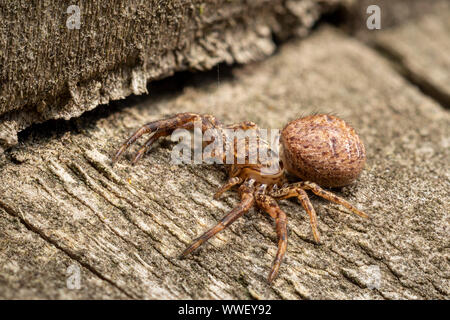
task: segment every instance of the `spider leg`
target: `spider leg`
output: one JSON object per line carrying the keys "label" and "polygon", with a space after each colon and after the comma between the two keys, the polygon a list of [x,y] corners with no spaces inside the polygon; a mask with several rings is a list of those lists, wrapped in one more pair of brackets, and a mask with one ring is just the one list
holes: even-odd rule
{"label": "spider leg", "polygon": [[325,190],[318,186],[316,183],[310,182],[304,181],[306,182],[302,182],[296,183],[296,185],[300,185],[301,188],[311,190],[314,194],[332,202],[339,204],[343,206],[351,211],[356,214],[364,218],[368,218],[368,215],[363,212],[359,210],[348,202],[340,197],[337,196],[331,192]]}
{"label": "spider leg", "polygon": [[272,191],[271,194],[274,198],[279,199],[286,199],[294,197],[298,197],[297,198],[309,216],[314,239],[318,243],[320,242],[320,238],[319,233],[317,226],[317,218],[315,210],[311,203],[309,198],[307,194],[304,190],[299,187],[295,185],[290,185],[280,189]]}
{"label": "spider leg", "polygon": [[310,222],[314,238],[317,243],[321,242],[320,241],[320,239],[319,232],[317,226],[317,218],[315,210],[311,203],[309,198],[306,192],[302,189],[298,189],[297,192],[300,194],[296,197],[300,202],[305,210],[308,214],[310,218]]}
{"label": "spider leg", "polygon": [[147,141],[144,146],[139,149],[132,161],[132,164],[135,165],[143,156],[150,148],[153,143],[159,138],[167,135],[167,134],[166,130],[157,130]]}
{"label": "spider leg", "polygon": [[192,113],[180,113],[170,118],[151,122],[146,124],[140,128],[122,145],[113,158],[113,163],[117,162],[117,161],[126,149],[135,142],[138,138],[147,133],[153,133],[153,135],[139,151],[134,158],[133,163],[136,163],[145,153],[158,138],[171,134],[175,129],[179,128],[190,129],[194,128],[194,123],[198,121],[202,126],[202,132],[220,125],[214,116],[208,115],[203,115]]}
{"label": "spider leg", "polygon": [[254,205],[253,187],[248,183],[242,185],[239,189],[240,194],[241,198],[241,202],[224,217],[218,224],[193,241],[183,252],[179,257],[182,258],[189,254],[199,247],[216,234],[226,228],[243,215]]}
{"label": "spider leg", "polygon": [[269,274],[268,279],[269,283],[275,279],[277,275],[284,256],[287,248],[287,231],[286,214],[279,207],[276,201],[271,197],[267,195],[261,194],[257,194],[256,200],[257,204],[273,218],[275,219],[276,225],[276,229],[278,240],[278,249],[275,258],[273,262],[271,271]]}
{"label": "spider leg", "polygon": [[230,189],[234,186],[238,184],[242,183],[243,179],[239,177],[231,177],[226,183],[220,187],[218,191],[214,194],[213,198],[217,200],[222,194]]}
{"label": "spider leg", "polygon": [[232,130],[240,129],[244,130],[253,129],[258,129],[258,125],[253,122],[249,121],[245,121],[238,123],[230,124],[225,127],[227,129],[234,129]]}

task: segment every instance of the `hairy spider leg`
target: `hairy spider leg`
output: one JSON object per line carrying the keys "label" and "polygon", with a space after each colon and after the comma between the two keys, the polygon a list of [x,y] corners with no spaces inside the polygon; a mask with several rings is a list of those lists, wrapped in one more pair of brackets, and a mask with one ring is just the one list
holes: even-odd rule
{"label": "hairy spider leg", "polygon": [[317,227],[317,219],[315,211],[310,201],[308,196],[304,190],[311,190],[315,194],[325,199],[343,206],[361,217],[368,218],[368,215],[362,212],[345,200],[328,191],[324,190],[315,183],[306,181],[302,181],[285,186],[277,190],[274,190],[269,194],[276,199],[287,199],[293,197],[297,197],[305,210],[309,215],[314,238],[315,238],[316,242],[320,242],[319,233]]}
{"label": "hairy spider leg", "polygon": [[222,194],[230,189],[234,186],[239,184],[243,182],[243,179],[239,177],[231,177],[233,178],[229,178],[227,182],[219,188],[219,190],[214,194],[213,198],[217,200],[218,199],[219,199]]}
{"label": "hairy spider leg", "polygon": [[325,199],[343,206],[354,213],[364,218],[368,218],[367,214],[359,210],[348,202],[342,198],[328,191],[323,189],[315,183],[307,181],[304,181],[292,184],[298,186],[303,189],[310,190],[315,194]]}
{"label": "hairy spider leg", "polygon": [[241,202],[233,209],[215,226],[207,231],[202,235],[193,241],[183,252],[179,257],[182,258],[189,254],[199,247],[216,234],[226,228],[253,207],[255,201],[253,193],[254,190],[253,185],[253,181],[248,180],[240,186],[239,191],[241,199]]}
{"label": "hairy spider leg", "polygon": [[320,242],[320,236],[317,225],[317,216],[314,207],[313,207],[307,194],[303,189],[297,189],[298,194],[297,198],[305,210],[308,214],[310,218],[310,223],[315,241],[318,243]]}
{"label": "hairy spider leg", "polygon": [[153,136],[149,138],[143,147],[139,150],[134,158],[133,163],[136,163],[145,153],[158,138],[171,134],[175,129],[182,128],[190,130],[194,128],[194,124],[199,121],[202,125],[202,132],[204,132],[208,129],[221,126],[220,122],[213,116],[209,115],[203,115],[192,113],[179,113],[172,117],[167,119],[154,121],[146,124],[137,130],[119,149],[113,159],[113,163],[117,162],[117,161],[126,149],[135,142],[138,138],[147,133],[153,133]]}
{"label": "hairy spider leg", "polygon": [[158,129],[157,130],[146,142],[136,153],[134,159],[133,157],[132,164],[134,165],[139,161],[150,148],[153,143],[158,139],[161,137],[167,136],[169,134],[167,129]]}
{"label": "hairy spider leg", "polygon": [[272,264],[272,268],[269,274],[268,279],[269,283],[275,279],[277,275],[284,256],[287,248],[287,218],[285,213],[281,209],[278,205],[274,198],[262,193],[256,193],[256,204],[260,207],[271,216],[271,217],[275,219],[277,236],[278,238],[278,249],[276,255]]}
{"label": "hairy spider leg", "polygon": [[253,122],[249,121],[244,121],[242,122],[228,125],[224,128],[231,129],[240,129],[245,130],[254,129],[258,129],[258,125]]}
{"label": "hairy spider leg", "polygon": [[270,195],[277,199],[286,199],[296,197],[310,217],[310,222],[314,238],[317,243],[321,242],[317,226],[317,218],[315,210],[312,205],[307,194],[304,190],[299,187],[294,187],[293,185],[289,185],[277,190],[273,190]]}

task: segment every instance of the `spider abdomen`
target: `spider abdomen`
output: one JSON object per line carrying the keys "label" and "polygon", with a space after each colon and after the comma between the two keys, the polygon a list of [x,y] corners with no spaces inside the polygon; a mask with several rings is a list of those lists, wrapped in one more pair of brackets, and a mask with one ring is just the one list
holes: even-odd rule
{"label": "spider abdomen", "polygon": [[360,174],[364,166],[366,157],[364,145],[356,133],[354,129],[341,119],[330,115],[323,114],[306,117],[291,121],[283,130],[281,136],[281,140],[283,148],[283,161],[287,171],[303,180],[315,182],[325,187],[339,187],[347,185],[353,182]]}

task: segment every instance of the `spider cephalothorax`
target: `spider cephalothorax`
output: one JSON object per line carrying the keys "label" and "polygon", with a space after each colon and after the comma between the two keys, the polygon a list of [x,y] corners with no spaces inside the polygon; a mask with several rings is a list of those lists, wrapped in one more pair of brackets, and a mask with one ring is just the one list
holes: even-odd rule
{"label": "spider cephalothorax", "polygon": [[[216,200],[221,194],[233,187],[239,185],[240,203],[232,210],[215,226],[196,239],[181,255],[183,257],[195,250],[213,236],[228,226],[254,206],[258,207],[275,219],[278,239],[278,250],[268,278],[269,283],[276,277],[287,247],[287,230],[286,215],[277,204],[277,200],[296,197],[309,215],[314,238],[319,243],[316,214],[305,190],[311,190],[314,194],[343,206],[362,217],[368,216],[343,199],[319,186],[336,187],[350,184],[358,177],[364,166],[365,160],[365,150],[363,144],[353,129],[342,120],[334,116],[321,114],[305,117],[292,121],[286,125],[281,134],[282,156],[266,162],[248,162],[248,154],[243,164],[237,162],[236,152],[234,158],[235,162],[229,165],[229,180],[213,195]],[[143,134],[153,133],[134,158],[133,163],[138,161],[158,138],[170,135],[176,129],[193,129],[195,123],[199,123],[203,132],[214,128],[225,135],[226,129],[259,130],[256,124],[248,121],[224,127],[214,116],[189,113],[180,113],[170,118],[151,122],[140,128],[126,141],[115,155],[113,162],[117,161],[121,154]],[[288,184],[286,177],[288,173],[302,180]],[[265,142],[258,134],[258,143]],[[251,146],[249,142],[246,146],[248,152]],[[279,162],[278,166],[273,166],[273,161]]]}

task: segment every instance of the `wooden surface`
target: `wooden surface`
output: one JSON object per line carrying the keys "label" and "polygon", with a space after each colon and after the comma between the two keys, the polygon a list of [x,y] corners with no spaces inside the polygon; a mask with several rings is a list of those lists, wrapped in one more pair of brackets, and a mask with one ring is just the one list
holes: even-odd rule
{"label": "wooden surface", "polygon": [[[125,100],[68,122],[51,122],[23,134],[20,143],[9,152],[1,167],[0,200],[0,298],[104,298],[177,299],[181,298],[244,299],[362,299],[448,299],[450,294],[448,190],[450,186],[448,174],[450,116],[439,102],[425,94],[396,70],[386,56],[331,27],[322,27],[304,41],[292,41],[282,46],[277,54],[265,61],[217,73],[189,76],[177,87],[172,81],[149,86],[150,96]],[[367,151],[367,166],[357,183],[335,191],[371,216],[366,221],[335,205],[313,197],[323,243],[314,244],[307,216],[297,201],[282,201],[282,207],[288,215],[289,239],[287,254],[278,279],[270,286],[266,280],[276,249],[276,235],[271,218],[253,210],[188,258],[180,261],[177,257],[190,242],[218,220],[237,203],[235,191],[229,192],[223,200],[213,200],[212,195],[227,177],[220,166],[198,165],[174,165],[170,163],[171,141],[163,141],[133,168],[130,163],[130,151],[115,167],[111,166],[110,157],[130,134],[142,124],[181,111],[212,113],[225,122],[254,121],[264,128],[281,128],[290,119],[317,111],[334,113],[352,123],[363,140]],[[80,266],[82,287],[78,290],[67,289],[67,267]],[[380,281],[374,288],[370,285],[374,278]]]}
{"label": "wooden surface", "polygon": [[[292,35],[305,36],[322,14],[349,0],[327,0],[318,2],[311,0],[232,0],[149,1],[145,0],[127,1],[94,1],[87,3],[80,1],[14,1],[0,0],[0,151],[17,143],[17,133],[32,124],[52,119],[70,119],[109,101],[122,99],[132,94],[146,93],[147,82],[167,77],[177,71],[189,69],[207,70],[220,63],[246,63],[264,58],[273,53],[275,46],[273,39],[283,40]],[[70,5],[79,5],[79,28],[66,27],[76,16],[74,12],[69,10]]]}
{"label": "wooden surface", "polygon": [[374,39],[375,46],[391,58],[402,73],[412,82],[420,87],[427,94],[435,98],[443,105],[447,108],[450,108],[450,9],[450,3],[447,2],[447,6],[434,14],[426,15],[399,27],[389,31],[381,33]]}

